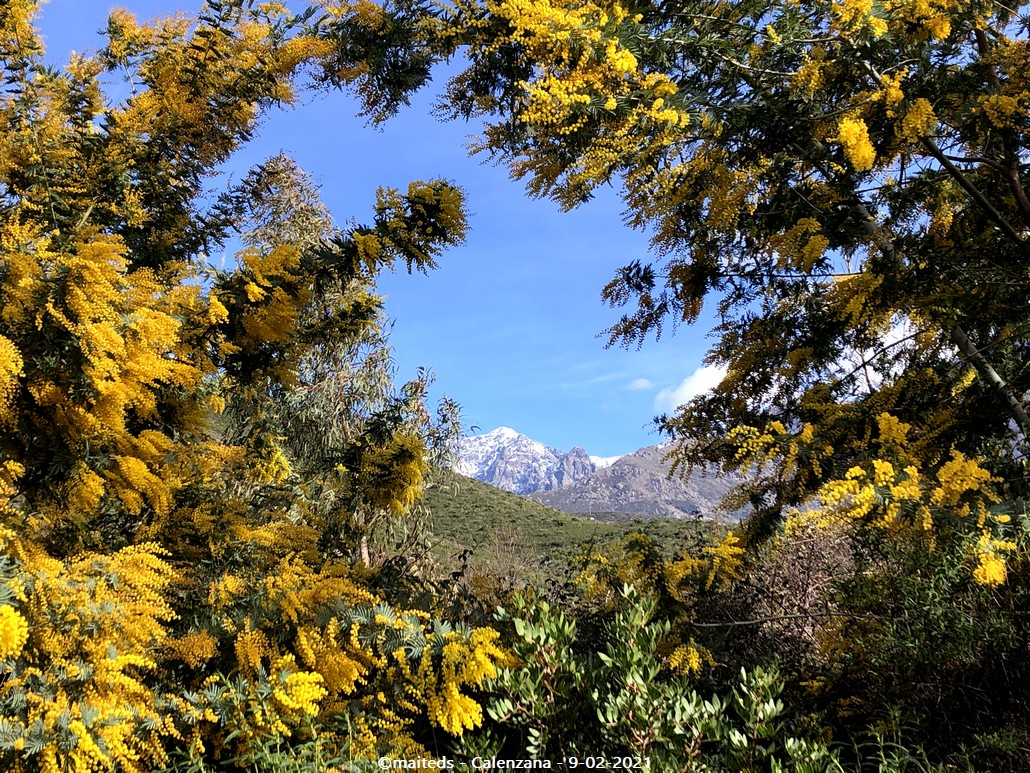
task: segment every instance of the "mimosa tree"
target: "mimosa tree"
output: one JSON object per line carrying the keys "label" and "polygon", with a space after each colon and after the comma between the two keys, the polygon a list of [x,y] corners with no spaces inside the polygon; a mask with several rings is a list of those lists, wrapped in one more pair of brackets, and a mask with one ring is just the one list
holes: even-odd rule
{"label": "mimosa tree", "polygon": [[767,535],[787,510],[821,496],[829,509],[847,519],[932,533],[964,519],[976,579],[992,585],[1004,581],[1004,554],[1012,549],[999,500],[1023,496],[1030,382],[1027,304],[1030,203],[1026,188],[1030,120],[1025,7],[986,0],[694,1],[663,3],[460,0],[436,15],[438,52],[466,56],[469,65],[451,80],[442,109],[457,117],[483,116],[488,123],[478,149],[505,164],[533,193],[575,208],[603,184],[621,187],[629,225],[651,230],[657,259],[629,263],[603,290],[607,302],[630,310],[610,329],[611,343],[640,344],[664,328],[694,322],[709,303],[719,319],[708,361],[727,369],[721,385],[659,421],[679,442],[673,455],[679,465],[712,463],[758,471],[740,497],[754,506],[751,533]]}

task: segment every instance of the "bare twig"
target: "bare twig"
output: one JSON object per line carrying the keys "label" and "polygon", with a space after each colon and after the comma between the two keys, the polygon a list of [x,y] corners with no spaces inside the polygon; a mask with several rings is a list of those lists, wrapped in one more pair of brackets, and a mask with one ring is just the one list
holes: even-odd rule
{"label": "bare twig", "polygon": [[706,623],[694,622],[690,624],[697,627],[709,628],[732,627],[750,625],[760,625],[765,623],[796,619],[805,619],[825,617],[844,617],[862,620],[880,620],[880,617],[873,615],[860,615],[843,612],[811,612],[781,615],[774,615],[747,620],[737,621],[729,621],[717,623]]}

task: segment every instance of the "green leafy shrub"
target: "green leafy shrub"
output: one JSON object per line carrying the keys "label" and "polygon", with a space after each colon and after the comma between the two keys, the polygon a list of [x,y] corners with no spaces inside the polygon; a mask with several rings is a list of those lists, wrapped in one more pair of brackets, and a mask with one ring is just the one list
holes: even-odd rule
{"label": "green leafy shrub", "polygon": [[814,771],[834,770],[836,755],[824,745],[792,736],[784,704],[778,698],[783,682],[775,665],[740,671],[739,679],[727,695],[701,698],[687,673],[675,667],[677,647],[670,648],[671,623],[655,618],[657,602],[626,585],[622,590],[620,608],[609,620],[603,638],[592,645],[579,639],[577,621],[545,601],[528,595],[514,597],[510,610],[499,610],[498,623],[511,634],[510,645],[520,665],[503,669],[487,686],[486,710],[493,723],[483,732],[464,738],[460,751],[467,755],[492,753],[549,758],[573,756],[640,757],[648,770],[781,770]]}

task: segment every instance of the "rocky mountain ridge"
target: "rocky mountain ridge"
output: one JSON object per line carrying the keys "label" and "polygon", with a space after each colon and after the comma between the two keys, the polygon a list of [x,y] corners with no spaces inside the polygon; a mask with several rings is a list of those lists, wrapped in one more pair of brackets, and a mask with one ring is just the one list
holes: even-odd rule
{"label": "rocky mountain ridge", "polygon": [[603,458],[590,456],[582,447],[577,446],[566,452],[551,448],[510,428],[501,427],[485,434],[465,439],[459,449],[460,462],[454,467],[456,471],[504,490],[519,494],[560,489],[614,462],[618,457]]}
{"label": "rocky mountain ridge", "polygon": [[622,457],[608,468],[599,470],[558,490],[533,492],[527,496],[557,509],[570,513],[590,515],[600,520],[624,520],[632,518],[655,518],[668,519],[699,518],[721,520],[736,520],[740,514],[723,512],[718,508],[724,496],[739,482],[739,478],[716,471],[695,471],[688,476],[669,476],[671,463],[667,458],[668,447],[656,445],[643,448]]}
{"label": "rocky mountain ridge", "polygon": [[626,456],[605,458],[592,457],[579,445],[566,452],[553,449],[510,428],[503,427],[463,441],[456,471],[501,489],[526,496],[568,513],[583,514],[606,520],[625,520],[635,518],[680,518],[733,519],[737,515],[722,513],[718,508],[720,501],[738,482],[737,477],[715,472],[696,471],[689,476],[668,477],[671,463],[666,457],[668,448],[658,445],[646,447]]}

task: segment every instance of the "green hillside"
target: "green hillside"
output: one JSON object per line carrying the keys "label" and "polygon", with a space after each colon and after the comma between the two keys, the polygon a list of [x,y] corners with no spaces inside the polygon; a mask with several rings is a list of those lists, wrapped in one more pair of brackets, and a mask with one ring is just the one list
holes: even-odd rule
{"label": "green hillside", "polygon": [[462,550],[470,549],[469,564],[472,569],[502,576],[538,580],[548,578],[559,579],[570,571],[575,571],[574,560],[583,545],[592,541],[602,546],[612,544],[633,531],[644,531],[670,551],[695,543],[703,533],[717,525],[707,522],[663,520],[637,520],[621,523],[600,522],[585,516],[570,514],[469,478],[455,475],[426,491],[425,502],[432,514],[436,539],[434,554],[438,561],[449,569],[460,567]]}

